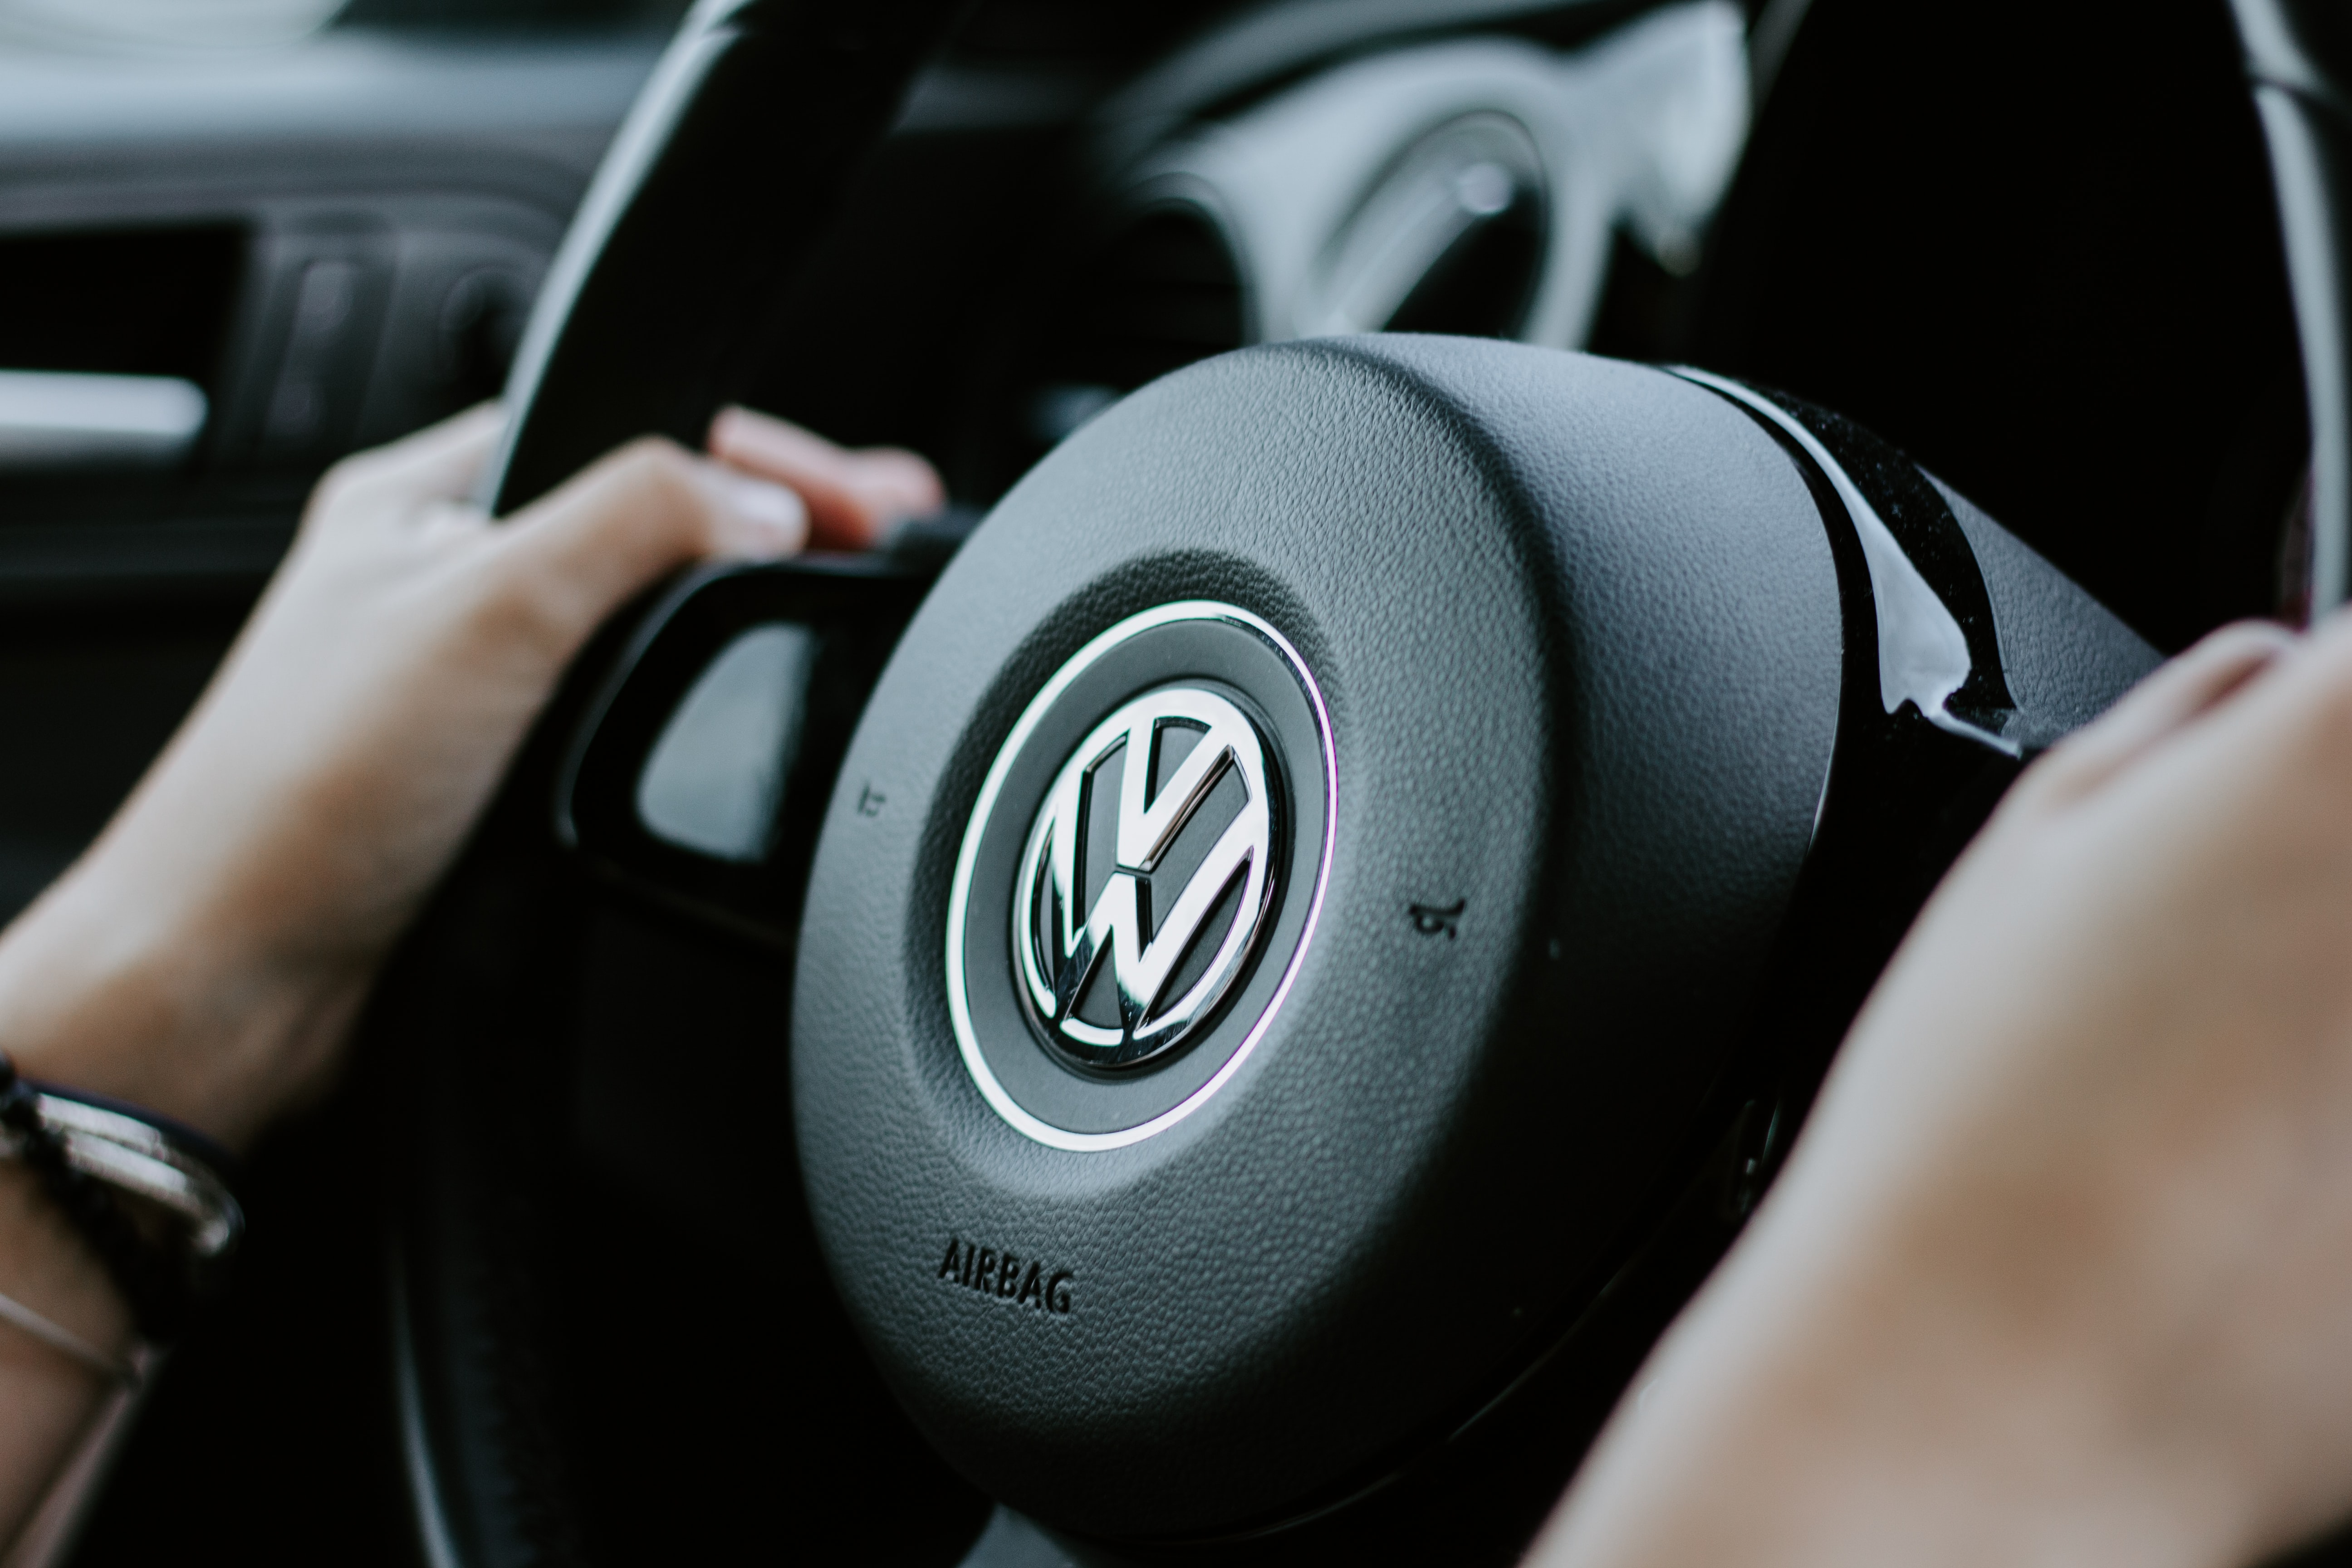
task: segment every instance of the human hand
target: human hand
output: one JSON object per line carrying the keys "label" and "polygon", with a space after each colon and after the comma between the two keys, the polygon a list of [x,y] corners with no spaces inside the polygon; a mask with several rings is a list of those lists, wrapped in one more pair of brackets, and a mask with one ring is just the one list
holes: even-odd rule
{"label": "human hand", "polygon": [[947,500],[940,479],[927,461],[911,452],[891,447],[845,449],[793,424],[740,407],[728,407],[717,414],[707,437],[709,451],[720,460],[792,489],[806,502],[814,547],[857,551],[877,545],[896,522],[935,515]]}
{"label": "human hand", "polygon": [[[819,518],[839,543],[919,496],[920,458],[845,453],[778,421],[733,410],[719,423],[746,464],[730,468],[651,440],[622,448],[516,516],[493,524],[465,501],[501,426],[497,410],[484,409],[339,466],[320,484],[292,552],[195,710],[95,847],[0,939],[0,1039],[27,1072],[148,1104],[238,1145],[325,1077],[379,963],[450,861],[560,675],[585,638],[625,599],[667,571],[707,555],[772,556],[798,550]],[[809,486],[808,503],[771,479]]]}
{"label": "human hand", "polygon": [[1725,1266],[1664,1342],[1554,1522],[1538,1559],[1554,1564],[2063,1563],[2251,1563],[2352,1510],[2352,622],[2340,618],[2306,640],[2252,626],[2218,633],[2028,772],[1928,905],[1855,1025],[1785,1173]]}
{"label": "human hand", "polygon": [[[195,710],[95,846],[0,937],[0,1040],[28,1074],[131,1100],[240,1145],[327,1078],[379,964],[455,855],[563,669],[593,630],[625,598],[671,569],[709,555],[774,556],[809,540],[855,546],[938,493],[936,478],[907,454],[845,454],[792,426],[738,411],[721,418],[740,463],[732,468],[650,440],[622,448],[516,516],[492,524],[466,501],[501,426],[497,410],[485,408],[337,467],[316,490],[294,548]],[[0,1290],[110,1354],[127,1342],[127,1313],[103,1270],[19,1166],[0,1165]],[[83,1367],[26,1334],[0,1331],[0,1551],[14,1536],[81,1429],[98,1391]]]}

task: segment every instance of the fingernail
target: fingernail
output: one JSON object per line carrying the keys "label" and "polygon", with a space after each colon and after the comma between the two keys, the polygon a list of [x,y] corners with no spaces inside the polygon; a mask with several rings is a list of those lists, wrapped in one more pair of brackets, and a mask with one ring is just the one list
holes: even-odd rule
{"label": "fingernail", "polygon": [[739,517],[772,539],[779,552],[796,552],[805,542],[808,528],[806,506],[798,494],[790,489],[721,467],[709,470],[728,505]]}

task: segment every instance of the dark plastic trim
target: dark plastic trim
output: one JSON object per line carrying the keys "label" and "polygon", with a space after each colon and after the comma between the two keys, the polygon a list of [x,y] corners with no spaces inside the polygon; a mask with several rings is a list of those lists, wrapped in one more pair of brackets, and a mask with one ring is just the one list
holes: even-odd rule
{"label": "dark plastic trim", "polygon": [[595,875],[664,906],[766,944],[790,947],[810,846],[807,835],[782,835],[753,863],[730,862],[667,843],[647,830],[637,813],[635,787],[662,730],[709,663],[740,634],[759,626],[782,623],[805,626],[820,639],[809,692],[810,714],[776,814],[779,821],[816,821],[831,794],[843,751],[873,683],[933,576],[879,557],[812,557],[764,565],[712,567],[688,575],[646,615],[577,731],[556,781],[551,824],[557,842],[577,852]]}

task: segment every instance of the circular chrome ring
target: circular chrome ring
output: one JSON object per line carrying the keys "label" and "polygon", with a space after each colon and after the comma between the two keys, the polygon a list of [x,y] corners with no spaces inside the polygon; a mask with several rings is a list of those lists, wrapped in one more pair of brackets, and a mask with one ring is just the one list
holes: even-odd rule
{"label": "circular chrome ring", "polygon": [[[1015,1131],[1043,1145],[1072,1152],[1098,1152],[1131,1145],[1169,1129],[1201,1107],[1239,1071],[1265,1034],[1286,997],[1316,931],[1328,878],[1337,820],[1336,761],[1328,713],[1322,693],[1293,645],[1263,618],[1237,607],[1213,601],[1182,601],[1158,606],[1119,622],[1086,645],[1056,671],[1024,709],[1000,749],[980,789],[962,840],[951,888],[946,924],[946,973],[950,1012],[964,1068],[992,1110]],[[1247,630],[1272,647],[1297,680],[1314,717],[1323,791],[1322,835],[1305,921],[1271,997],[1234,1052],[1202,1085],[1173,1107],[1134,1126],[1101,1132],[1078,1132],[1044,1121],[1013,1099],[990,1067],[977,1039],[967,988],[965,938],[973,871],[1007,776],[1046,714],[1075,680],[1113,649],[1147,631],[1187,621],[1218,622]]]}

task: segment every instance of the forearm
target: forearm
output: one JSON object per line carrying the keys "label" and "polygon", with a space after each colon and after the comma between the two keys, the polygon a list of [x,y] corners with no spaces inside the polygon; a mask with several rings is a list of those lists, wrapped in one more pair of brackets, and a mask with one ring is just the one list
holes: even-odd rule
{"label": "forearm", "polygon": [[[0,936],[0,1044],[26,1076],[122,1099],[241,1142],[270,1115],[289,1038],[329,1010],[320,995],[291,984],[257,959],[226,920],[169,904],[167,888],[128,886],[113,833]],[[0,1321],[0,1561],[38,1508],[116,1386],[107,1374],[19,1323]],[[129,1310],[98,1258],[33,1173],[18,1163],[0,1163],[0,1292],[106,1359],[120,1362],[132,1347]]]}
{"label": "forearm", "polygon": [[2352,1002],[2340,947],[2352,916],[2352,844],[2340,782],[2352,768],[2352,620],[2304,642],[2242,627],[2208,640],[2028,772],[1928,904],[1851,1031],[1789,1164],[1747,1234],[1653,1359],[1645,1404],[1621,1409],[1538,1550],[1550,1568],[2104,1563],[2161,1568],[2243,1568],[2309,1538],[2352,1511],[2352,1342],[2343,1328],[2352,1301]]}
{"label": "forearm", "polygon": [[[797,550],[808,535],[808,511],[792,489],[647,440],[618,451],[517,514],[495,523],[466,501],[501,429],[497,409],[484,408],[336,468],[316,491],[294,547],[198,707],[91,850],[0,937],[0,1044],[26,1076],[125,1100],[238,1150],[329,1082],[376,969],[448,865],[567,663],[613,609],[667,572],[718,554],[768,560]],[[0,1321],[0,1542],[14,1534],[99,1405],[103,1380],[37,1336]],[[96,1261],[22,1170],[0,1163],[0,1290],[110,1356],[125,1348],[127,1310]],[[887,458],[879,479],[856,464],[826,472],[867,511],[908,492],[907,458]],[[737,419],[738,436],[759,437],[764,422]]]}
{"label": "forearm", "polygon": [[186,891],[222,880],[176,877],[166,858],[138,840],[135,805],[103,839],[0,936],[0,1043],[26,1076],[119,1098],[194,1127],[232,1149],[241,1149],[316,1075],[309,1069],[328,1058],[362,998],[370,971],[358,964],[292,963],[236,909],[186,899]]}
{"label": "forearm", "polygon": [[1763,1226],[1659,1347],[1532,1558],[1545,1568],[1879,1568],[1884,1565],[2133,1563],[2137,1568],[2224,1568],[2245,1561],[2246,1494],[2193,1447],[2168,1447],[2161,1422],[2140,1422],[2126,1385],[2094,1357],[2072,1355],[2030,1325],[1984,1313],[1982,1297],[1938,1302],[1940,1268],[1906,1279],[1904,1240],[1885,1236],[1853,1248],[1796,1232],[1853,1216],[1783,1212],[1781,1227]]}

